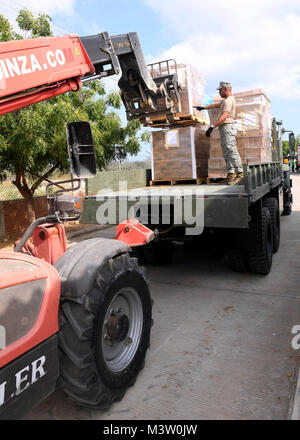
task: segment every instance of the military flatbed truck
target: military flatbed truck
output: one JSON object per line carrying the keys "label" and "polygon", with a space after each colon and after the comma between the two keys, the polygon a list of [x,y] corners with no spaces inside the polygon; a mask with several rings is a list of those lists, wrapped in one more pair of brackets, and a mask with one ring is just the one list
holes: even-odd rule
{"label": "military flatbed truck", "polygon": [[124,212],[130,218],[135,218],[154,231],[155,239],[150,243],[141,247],[134,247],[133,252],[143,263],[156,264],[163,264],[171,261],[175,243],[195,241],[199,243],[209,236],[214,237],[214,242],[227,252],[229,263],[232,269],[239,272],[250,271],[257,274],[267,274],[271,271],[273,253],[278,251],[280,240],[280,215],[290,215],[292,208],[291,180],[288,166],[285,170],[282,161],[264,163],[244,164],[245,177],[241,184],[232,186],[213,183],[198,185],[165,185],[118,191],[100,191],[97,196],[89,196],[85,198],[85,213],[82,219],[83,223],[94,223],[96,218],[98,222],[114,225],[124,220]]}

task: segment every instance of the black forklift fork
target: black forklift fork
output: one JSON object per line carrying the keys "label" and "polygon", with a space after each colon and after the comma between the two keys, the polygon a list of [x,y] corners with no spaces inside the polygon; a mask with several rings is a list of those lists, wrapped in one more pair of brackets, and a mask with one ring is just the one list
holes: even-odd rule
{"label": "black forklift fork", "polygon": [[[176,64],[173,60],[169,60],[158,63],[160,69],[154,69],[154,64],[147,67],[143,54],[138,37],[136,33],[130,33],[121,35],[111,36],[106,32],[93,36],[81,37],[80,39],[91,61],[95,67],[95,74],[83,77],[83,82],[112,75],[121,73],[121,77],[118,83],[121,93],[121,97],[125,107],[128,120],[135,119],[142,119],[153,114],[165,113],[172,115],[175,111],[175,107],[179,101],[177,70]],[[171,73],[170,62],[174,62],[173,70]],[[166,67],[162,69],[164,63]]]}

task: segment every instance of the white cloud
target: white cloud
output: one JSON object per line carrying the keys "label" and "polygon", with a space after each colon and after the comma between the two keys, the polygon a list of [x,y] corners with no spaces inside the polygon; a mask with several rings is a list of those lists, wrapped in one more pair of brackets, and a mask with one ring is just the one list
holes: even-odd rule
{"label": "white cloud", "polygon": [[251,88],[255,85],[262,87],[273,96],[289,99],[300,99],[300,2],[295,0],[226,0],[211,0],[207,2],[196,0],[185,0],[184,5],[181,0],[172,0],[172,6],[167,2],[162,2],[158,0],[143,0],[146,4],[157,11],[169,33],[173,34],[178,43],[160,55],[160,58],[175,58],[179,61],[192,64],[202,71],[209,85],[213,89],[217,79],[231,80],[239,88]]}
{"label": "white cloud", "polygon": [[300,65],[299,65],[287,70],[283,75],[270,81],[255,82],[251,84],[251,88],[261,88],[266,91],[267,95],[275,98],[291,100],[300,100]]}
{"label": "white cloud", "polygon": [[145,4],[152,8],[161,18],[164,22],[178,34],[193,34],[196,32],[201,32],[202,29],[216,31],[224,29],[233,30],[237,27],[247,25],[255,25],[256,20],[269,15],[281,15],[290,9],[300,13],[300,5],[298,0],[226,0],[211,0],[208,2],[204,0],[185,0],[184,4],[181,0],[168,0],[164,1],[158,0],[143,0]]}

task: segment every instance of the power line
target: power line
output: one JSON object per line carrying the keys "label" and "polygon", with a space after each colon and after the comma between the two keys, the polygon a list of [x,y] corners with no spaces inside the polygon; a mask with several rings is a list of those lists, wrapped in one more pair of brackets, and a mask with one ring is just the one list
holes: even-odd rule
{"label": "power line", "polygon": [[[64,34],[68,34],[71,33],[56,24],[52,19],[50,23],[51,27],[53,27],[57,29],[57,31],[56,32],[62,35]],[[13,5],[8,4],[2,0],[0,0],[0,3],[7,7],[8,8],[18,13],[19,11],[20,10],[15,7],[11,6]],[[10,3],[12,3],[22,9],[27,7],[25,6],[23,6],[16,2],[12,0],[10,0]],[[34,15],[38,15],[38,12],[33,10]]]}
{"label": "power line", "polygon": [[13,7],[9,5],[2,1],[0,1],[0,3],[7,7],[8,8],[12,9],[12,10],[16,11],[17,10]]}
{"label": "power line", "polygon": [[[68,34],[71,32],[69,32],[65,29],[56,24],[52,19],[51,22],[51,23],[64,34]],[[21,8],[26,8],[26,6],[20,4],[14,0],[9,0],[13,3]],[[40,11],[35,10],[31,8],[33,13],[36,15],[38,15]]]}

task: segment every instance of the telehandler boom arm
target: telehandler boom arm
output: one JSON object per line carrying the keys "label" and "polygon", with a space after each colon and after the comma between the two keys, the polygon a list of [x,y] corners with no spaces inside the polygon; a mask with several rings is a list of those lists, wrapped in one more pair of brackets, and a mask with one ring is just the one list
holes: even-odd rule
{"label": "telehandler boom arm", "polygon": [[145,62],[137,34],[131,33],[109,37],[107,31],[93,36],[79,37],[75,35],[19,40],[0,43],[0,115],[5,114],[70,91],[76,91],[81,87],[83,82],[122,73],[119,84],[122,99],[126,109],[128,119],[139,118],[141,119],[150,114],[162,112],[173,113],[175,105],[178,99],[178,89],[176,72],[171,75],[167,72],[153,79]]}

